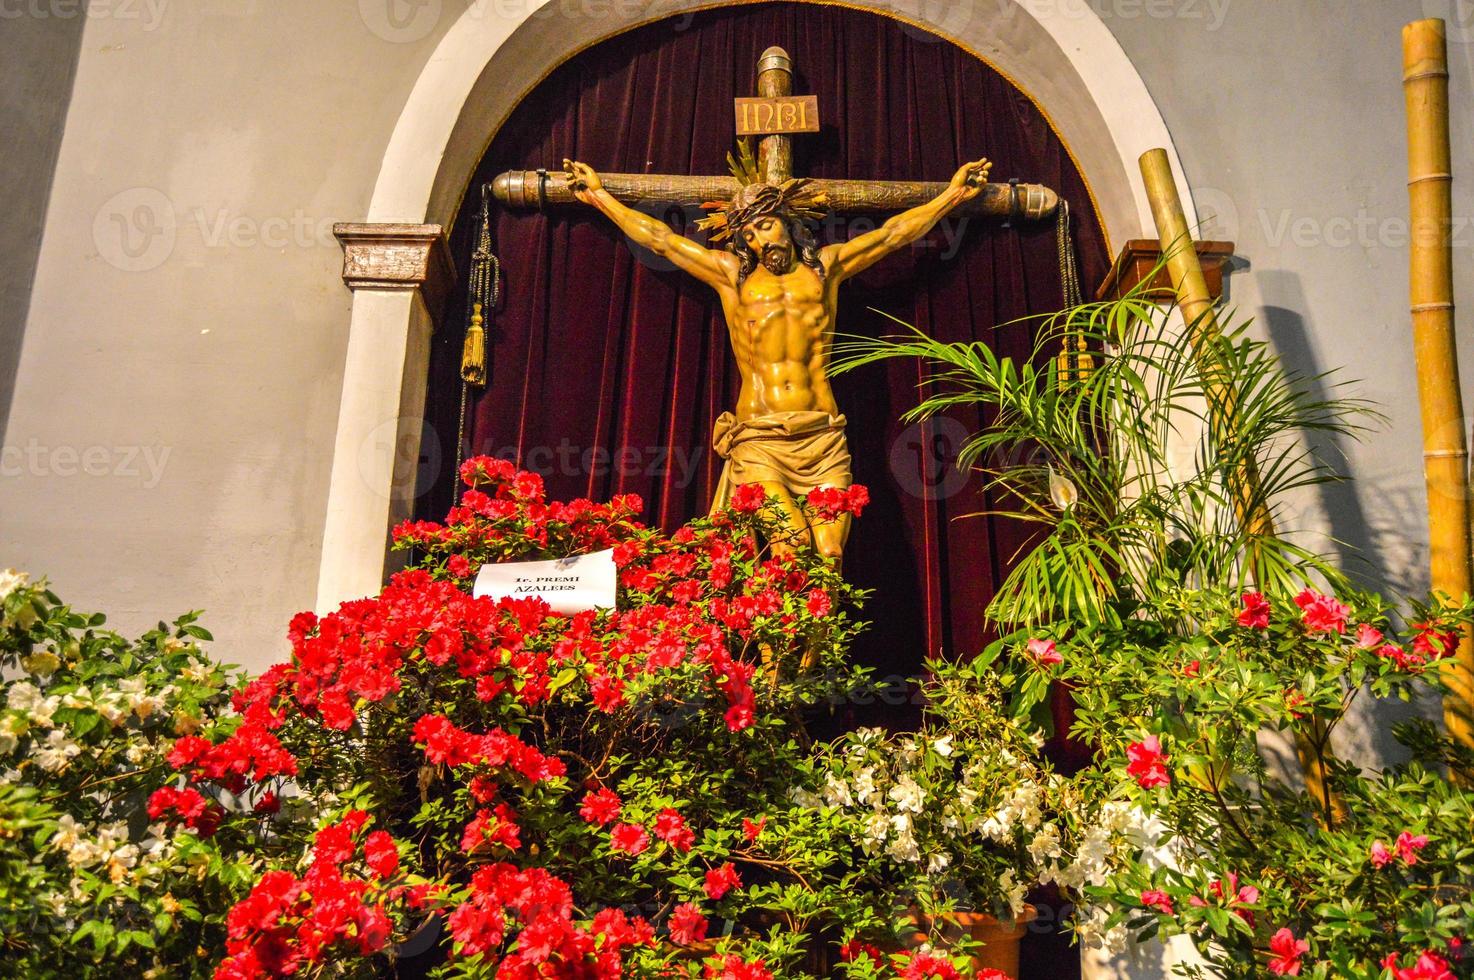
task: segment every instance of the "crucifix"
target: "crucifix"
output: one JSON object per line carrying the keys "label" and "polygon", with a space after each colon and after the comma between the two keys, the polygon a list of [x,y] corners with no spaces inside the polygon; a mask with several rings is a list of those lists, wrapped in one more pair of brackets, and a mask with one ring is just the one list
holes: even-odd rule
{"label": "crucifix", "polygon": [[[725,507],[738,486],[757,483],[781,506],[789,524],[785,540],[771,542],[777,551],[805,542],[837,562],[850,529],[847,515],[836,521],[819,520],[808,502],[810,493],[849,489],[852,481],[844,418],[835,401],[827,375],[839,284],[928,233],[944,217],[953,212],[1033,219],[1048,217],[1059,205],[1055,193],[1042,185],[987,183],[990,163],[985,158],[961,166],[950,182],[809,180],[792,176],[792,133],[819,131],[817,99],[791,95],[792,61],[783,49],[772,46],[758,60],[758,97],[735,100],[737,134],[762,137],[755,157],[744,140],[730,177],[598,173],[586,164],[565,159],[563,172],[535,171],[507,172],[494,179],[491,192],[507,207],[534,207],[580,202],[604,213],[635,243],[659,255],[717,292],[743,380],[737,406],[717,419],[712,445],[726,461],[713,508]],[[875,229],[845,241],[820,246],[806,224],[826,213],[900,212]],[[700,204],[711,214],[697,225],[709,231],[710,248],[674,232],[664,221],[630,207],[629,203]]]}

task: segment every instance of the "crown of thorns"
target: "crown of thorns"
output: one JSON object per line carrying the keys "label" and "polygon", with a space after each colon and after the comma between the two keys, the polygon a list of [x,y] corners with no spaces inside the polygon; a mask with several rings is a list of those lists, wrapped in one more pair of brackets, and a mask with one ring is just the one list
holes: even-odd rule
{"label": "crown of thorns", "polygon": [[702,206],[711,214],[697,222],[698,227],[708,230],[712,241],[719,242],[728,239],[749,222],[768,215],[785,214],[803,220],[818,220],[826,213],[828,200],[824,191],[811,185],[807,179],[792,178],[778,185],[770,185],[765,182],[751,150],[750,143],[744,139],[739,144],[739,157],[728,154],[729,169],[740,185],[731,201],[704,202]]}

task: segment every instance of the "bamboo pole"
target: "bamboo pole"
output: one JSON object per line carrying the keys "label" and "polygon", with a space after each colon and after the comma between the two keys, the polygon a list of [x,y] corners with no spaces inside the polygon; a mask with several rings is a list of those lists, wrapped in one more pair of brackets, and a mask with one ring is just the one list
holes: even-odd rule
{"label": "bamboo pole", "polygon": [[[1235,394],[1224,385],[1214,345],[1221,333],[1165,150],[1160,148],[1147,151],[1139,161],[1177,303],[1187,325],[1191,345],[1209,405],[1209,426],[1217,439],[1231,438],[1238,408]],[[1255,542],[1276,532],[1266,501],[1258,494],[1258,476],[1252,460],[1246,460],[1232,490],[1238,518],[1251,535],[1250,573],[1258,580],[1260,569]]]}
{"label": "bamboo pole", "polygon": [[[1177,302],[1188,327],[1188,336],[1204,391],[1210,433],[1216,444],[1232,438],[1238,406],[1235,392],[1225,384],[1216,343],[1221,333],[1165,149],[1148,150],[1138,160]],[[1239,525],[1249,532],[1248,570],[1254,581],[1261,581],[1260,542],[1276,534],[1272,516],[1260,491],[1258,473],[1251,459],[1245,459],[1237,472],[1229,477]],[[1312,734],[1296,733],[1296,748],[1308,794],[1321,804],[1326,824],[1334,821],[1340,812],[1340,803],[1330,794],[1326,761],[1330,756],[1327,734],[1317,720]]]}
{"label": "bamboo pole", "polygon": [[[1457,601],[1469,594],[1471,585],[1471,546],[1468,457],[1456,353],[1451,262],[1451,160],[1449,134],[1448,71],[1445,26],[1441,19],[1424,19],[1403,27],[1403,82],[1407,114],[1410,223],[1410,304],[1424,444],[1424,464],[1429,518],[1431,587]],[[1474,635],[1466,628],[1457,657],[1443,662],[1444,677],[1450,688],[1444,702],[1445,723],[1451,736],[1465,746],[1474,747]]]}

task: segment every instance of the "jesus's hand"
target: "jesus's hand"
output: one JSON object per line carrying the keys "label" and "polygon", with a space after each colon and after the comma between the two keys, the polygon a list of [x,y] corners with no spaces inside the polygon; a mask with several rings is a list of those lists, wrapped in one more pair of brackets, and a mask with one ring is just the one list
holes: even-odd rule
{"label": "jesus's hand", "polygon": [[602,182],[596,171],[586,164],[565,158],[564,162],[564,168],[576,198],[584,204],[593,205],[595,201],[594,196],[596,192],[602,189]]}
{"label": "jesus's hand", "polygon": [[992,162],[984,158],[977,161],[965,164],[957,171],[950,183],[951,188],[959,192],[959,202],[970,201],[978,195],[987,181]]}

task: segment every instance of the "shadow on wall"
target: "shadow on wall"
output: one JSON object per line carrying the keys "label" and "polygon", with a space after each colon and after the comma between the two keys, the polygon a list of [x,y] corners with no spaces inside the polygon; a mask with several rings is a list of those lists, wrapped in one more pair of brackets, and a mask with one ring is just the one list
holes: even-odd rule
{"label": "shadow on wall", "polygon": [[[1359,587],[1393,596],[1419,596],[1427,591],[1427,545],[1408,535],[1408,525],[1420,523],[1426,507],[1416,473],[1409,483],[1397,484],[1350,479],[1319,485],[1320,508],[1329,528],[1329,546],[1341,567]],[[1406,759],[1406,752],[1391,736],[1391,726],[1415,717],[1438,718],[1439,705],[1435,697],[1409,703],[1394,699],[1374,700],[1368,696],[1361,699],[1335,734],[1335,749],[1342,758],[1376,768]],[[1255,273],[1264,302],[1260,317],[1271,344],[1289,368],[1309,376],[1339,367],[1320,363],[1309,342],[1311,330],[1303,313],[1308,304],[1299,276],[1281,269]],[[1346,438],[1330,433],[1312,433],[1306,441],[1311,451],[1344,473],[1349,449]],[[1267,747],[1266,756],[1284,770],[1296,768],[1292,747],[1287,744]],[[1318,400],[1334,396],[1336,381],[1356,382],[1361,379],[1334,377],[1314,382],[1309,394]]]}
{"label": "shadow on wall", "polygon": [[84,31],[86,16],[47,16],[51,11],[43,7],[32,7],[5,21],[0,34],[0,63],[5,66],[6,84],[0,88],[0,135],[6,146],[6,177],[0,184],[0,254],[0,438],[6,433],[45,218]]}
{"label": "shadow on wall", "polygon": [[[1309,341],[1311,329],[1304,315],[1308,302],[1299,276],[1281,269],[1255,273],[1264,302],[1259,316],[1268,340],[1287,368],[1312,379],[1308,393],[1314,400],[1326,400],[1351,394],[1336,390],[1338,382],[1356,382],[1355,378],[1340,376],[1339,365],[1321,364]],[[1361,496],[1361,487],[1354,479],[1324,483],[1317,487],[1330,538],[1329,545],[1342,569],[1362,586],[1375,589],[1385,587],[1386,577]],[[1307,448],[1336,471],[1347,475],[1348,439],[1335,433],[1308,433],[1306,441]],[[1334,372],[1331,377],[1315,377],[1329,371]]]}

